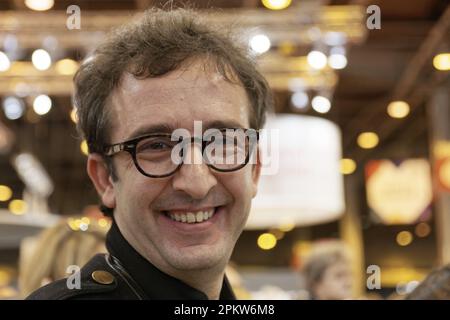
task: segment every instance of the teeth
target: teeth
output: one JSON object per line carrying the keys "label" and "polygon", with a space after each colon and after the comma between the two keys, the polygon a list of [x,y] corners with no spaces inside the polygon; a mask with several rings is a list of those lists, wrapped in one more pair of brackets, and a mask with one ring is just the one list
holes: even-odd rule
{"label": "teeth", "polygon": [[194,223],[196,219],[196,216],[193,214],[195,213],[189,212],[187,214],[187,222],[190,223]]}
{"label": "teeth", "polygon": [[180,213],[173,213],[167,212],[167,216],[173,220],[176,221],[184,223],[200,223],[209,219],[213,216],[215,211],[214,209],[209,209],[211,210],[194,212]]}

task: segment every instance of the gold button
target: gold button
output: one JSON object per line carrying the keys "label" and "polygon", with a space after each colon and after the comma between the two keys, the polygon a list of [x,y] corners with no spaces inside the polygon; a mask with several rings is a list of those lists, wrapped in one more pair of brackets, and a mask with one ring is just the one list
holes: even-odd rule
{"label": "gold button", "polygon": [[94,271],[91,275],[93,280],[100,284],[109,285],[107,284],[112,284],[114,281],[114,276],[110,273],[106,271],[102,271],[98,270],[96,271]]}

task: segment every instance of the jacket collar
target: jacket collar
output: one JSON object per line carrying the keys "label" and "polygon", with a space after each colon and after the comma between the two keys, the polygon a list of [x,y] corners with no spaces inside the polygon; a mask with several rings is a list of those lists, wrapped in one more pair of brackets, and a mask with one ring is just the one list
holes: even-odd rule
{"label": "jacket collar", "polygon": [[[149,299],[176,300],[187,300],[191,299],[198,300],[207,300],[208,298],[204,293],[192,287],[177,279],[162,272],[137,252],[126,240],[121,233],[116,223],[113,223],[107,235],[106,246],[110,254],[119,260],[129,274],[140,286],[143,292],[147,295]],[[226,277],[225,276],[220,294],[220,300],[234,300],[235,296]]]}

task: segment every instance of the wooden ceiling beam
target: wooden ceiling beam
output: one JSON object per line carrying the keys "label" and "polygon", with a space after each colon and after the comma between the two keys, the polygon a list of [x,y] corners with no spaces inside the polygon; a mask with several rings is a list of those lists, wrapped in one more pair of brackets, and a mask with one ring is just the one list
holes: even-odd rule
{"label": "wooden ceiling beam", "polygon": [[[405,68],[404,71],[392,92],[388,97],[370,103],[352,118],[347,125],[347,132],[351,132],[351,136],[346,139],[347,143],[344,146],[344,150],[352,154],[356,154],[360,153],[356,144],[356,139],[362,128],[367,124],[367,127],[378,127],[377,132],[381,140],[387,139],[395,130],[399,122],[387,120],[386,110],[387,104],[390,100],[404,100],[408,101],[413,112],[415,108],[419,107],[423,101],[425,93],[431,90],[429,85],[425,87],[420,78],[421,72],[425,69],[430,67],[426,64],[431,64],[432,56],[443,39],[445,39],[450,28],[450,5],[446,10],[431,30],[416,53]],[[440,81],[441,75],[436,75],[431,83],[436,83]]]}

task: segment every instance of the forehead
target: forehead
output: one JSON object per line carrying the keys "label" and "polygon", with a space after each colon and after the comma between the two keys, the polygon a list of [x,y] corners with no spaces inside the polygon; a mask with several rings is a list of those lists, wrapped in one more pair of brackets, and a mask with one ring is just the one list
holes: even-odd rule
{"label": "forehead", "polygon": [[204,130],[211,123],[223,122],[243,127],[249,127],[249,102],[244,88],[240,85],[228,82],[219,72],[205,68],[201,62],[195,62],[160,77],[154,78],[137,79],[132,75],[127,73],[123,76],[119,85],[112,93],[110,97],[111,111],[110,118],[112,143],[133,137],[133,133],[148,128],[162,125],[173,129],[182,128],[193,130],[195,121],[202,121]]}

